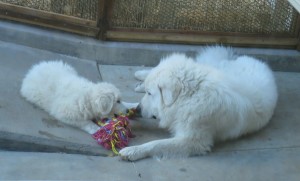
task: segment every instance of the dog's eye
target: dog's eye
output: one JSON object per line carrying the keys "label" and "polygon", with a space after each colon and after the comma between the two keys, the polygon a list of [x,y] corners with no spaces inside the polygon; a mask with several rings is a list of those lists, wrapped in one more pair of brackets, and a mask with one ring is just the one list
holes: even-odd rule
{"label": "dog's eye", "polygon": [[150,95],[151,95],[151,93],[147,91],[147,94]]}
{"label": "dog's eye", "polygon": [[117,100],[117,103],[120,104],[122,102],[119,100]]}

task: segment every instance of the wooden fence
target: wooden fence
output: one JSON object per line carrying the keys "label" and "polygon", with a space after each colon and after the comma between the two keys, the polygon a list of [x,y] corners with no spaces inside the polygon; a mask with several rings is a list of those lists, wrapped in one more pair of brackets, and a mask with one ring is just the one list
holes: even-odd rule
{"label": "wooden fence", "polygon": [[22,22],[61,30],[94,37],[104,40],[147,42],[178,43],[191,44],[227,44],[235,46],[260,47],[275,47],[295,49],[300,49],[300,18],[299,14],[287,0],[246,0],[242,1],[236,0],[127,0],[0,0],[0,18]]}

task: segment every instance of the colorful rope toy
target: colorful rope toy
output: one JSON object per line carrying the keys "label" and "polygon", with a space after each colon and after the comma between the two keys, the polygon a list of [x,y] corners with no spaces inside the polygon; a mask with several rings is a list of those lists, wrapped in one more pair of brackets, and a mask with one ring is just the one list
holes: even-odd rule
{"label": "colorful rope toy", "polygon": [[92,134],[92,136],[98,143],[99,144],[103,146],[104,148],[112,150],[118,156],[118,152],[116,148],[120,149],[125,147],[128,146],[129,140],[129,139],[134,137],[134,136],[131,131],[131,129],[129,123],[129,118],[130,118],[135,115],[135,109],[130,109],[127,114],[120,114],[110,119],[106,118],[99,120],[95,121],[97,122],[95,123],[101,127],[96,133]]}

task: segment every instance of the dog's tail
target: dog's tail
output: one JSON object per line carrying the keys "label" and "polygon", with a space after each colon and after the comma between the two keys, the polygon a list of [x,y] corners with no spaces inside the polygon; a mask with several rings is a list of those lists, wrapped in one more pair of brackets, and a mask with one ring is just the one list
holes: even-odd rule
{"label": "dog's tail", "polygon": [[196,61],[200,63],[205,63],[203,62],[209,63],[217,61],[226,60],[235,60],[237,57],[231,47],[215,46],[207,46],[209,47],[205,47],[202,51],[198,53],[196,57]]}

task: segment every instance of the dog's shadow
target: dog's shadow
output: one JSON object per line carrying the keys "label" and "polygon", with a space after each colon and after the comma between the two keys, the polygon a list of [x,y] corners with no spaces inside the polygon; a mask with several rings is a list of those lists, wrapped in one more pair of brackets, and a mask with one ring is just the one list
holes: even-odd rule
{"label": "dog's shadow", "polygon": [[264,128],[260,130],[261,131],[246,134],[238,138],[225,141],[216,142],[216,144],[213,149],[212,152],[220,153],[223,152],[228,152],[247,151],[251,151],[267,149],[274,148],[272,147],[271,146],[273,141],[277,141],[272,139],[270,135],[268,135],[266,130],[268,130],[268,128]]}

